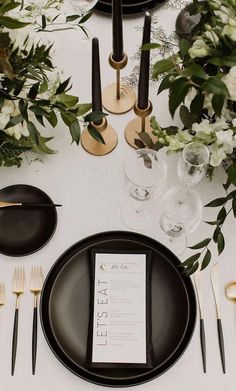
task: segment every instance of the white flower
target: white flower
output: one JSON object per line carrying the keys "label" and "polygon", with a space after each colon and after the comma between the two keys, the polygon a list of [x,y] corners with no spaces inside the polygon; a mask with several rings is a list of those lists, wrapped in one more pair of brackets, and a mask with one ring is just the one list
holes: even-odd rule
{"label": "white flower", "polygon": [[213,41],[214,46],[216,46],[218,44],[219,40],[219,39],[216,33],[212,30],[210,31],[206,31],[205,34],[206,38],[208,38],[212,43]]}
{"label": "white flower", "polygon": [[225,75],[222,79],[222,80],[225,84],[228,89],[230,96],[230,98],[234,101],[236,101],[236,66],[233,66],[230,70],[228,74]]}
{"label": "white flower", "polygon": [[194,42],[192,46],[188,51],[191,58],[201,58],[206,56],[210,53],[210,49],[201,37]]}
{"label": "white flower", "polygon": [[222,160],[226,158],[226,154],[223,149],[218,147],[217,143],[215,143],[210,146],[209,145],[210,154],[211,152],[210,158],[210,162],[211,166],[215,167],[219,166],[222,162]]}
{"label": "white flower", "polygon": [[236,26],[233,26],[229,24],[225,26],[224,25],[223,31],[223,35],[225,35],[229,37],[232,41],[236,42]]}
{"label": "white flower", "polygon": [[217,17],[221,18],[220,19],[223,24],[227,24],[229,20],[229,17],[227,13],[223,12],[221,11],[223,10],[218,10],[214,11],[214,13]]}
{"label": "white flower", "polygon": [[236,145],[236,140],[234,136],[233,137],[233,132],[230,128],[229,130],[224,130],[216,132],[217,141],[216,141],[217,143],[223,150],[225,152],[230,155],[233,151],[233,149]]}
{"label": "white flower", "polygon": [[197,133],[202,132],[208,134],[209,134],[213,131],[212,126],[206,118],[199,123],[194,123],[192,126],[192,130]]}
{"label": "white flower", "polygon": [[235,127],[236,127],[236,118],[233,118],[232,121],[232,126]]}
{"label": "white flower", "polygon": [[15,108],[13,102],[9,100],[7,100],[4,102],[4,106],[1,108],[0,115],[0,129],[3,130],[4,130],[5,126],[6,126],[10,119],[10,115],[13,113]]}

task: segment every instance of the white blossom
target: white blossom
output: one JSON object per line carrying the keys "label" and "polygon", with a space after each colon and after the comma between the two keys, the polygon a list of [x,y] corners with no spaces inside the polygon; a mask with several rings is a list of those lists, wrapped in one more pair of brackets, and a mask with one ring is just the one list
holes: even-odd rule
{"label": "white blossom", "polygon": [[226,154],[222,148],[219,148],[217,143],[215,143],[210,146],[209,145],[210,155],[210,162],[211,166],[215,167],[219,166],[226,157]]}
{"label": "white blossom", "polygon": [[191,58],[201,58],[206,56],[210,53],[210,49],[203,39],[202,38],[198,38],[193,44],[192,46],[188,51]]}
{"label": "white blossom", "polygon": [[236,42],[236,26],[233,26],[229,24],[225,26],[224,25],[223,31],[223,35],[225,35],[229,37],[232,41]]}
{"label": "white blossom", "polygon": [[225,75],[222,79],[222,80],[225,84],[229,92],[230,96],[230,98],[234,101],[236,101],[236,66],[233,66],[230,70],[228,74]]}

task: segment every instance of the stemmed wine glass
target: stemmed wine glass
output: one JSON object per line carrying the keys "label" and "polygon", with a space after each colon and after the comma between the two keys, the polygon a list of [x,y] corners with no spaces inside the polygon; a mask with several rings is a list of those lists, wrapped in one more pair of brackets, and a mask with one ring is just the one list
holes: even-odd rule
{"label": "stemmed wine glass", "polygon": [[155,218],[155,208],[151,201],[155,195],[162,194],[165,184],[165,180],[167,177],[167,165],[164,159],[155,151],[147,148],[143,148],[132,152],[124,164],[124,168],[125,188],[129,198],[124,204],[121,210],[121,216],[124,223],[130,228],[141,231],[145,231],[154,230]]}
{"label": "stemmed wine glass", "polygon": [[180,187],[173,187],[166,193],[162,199],[161,204],[160,227],[169,237],[166,244],[177,254],[180,255],[186,247],[186,233],[191,233],[195,231],[200,223],[202,216],[203,205],[199,194],[194,190],[190,188],[198,183],[205,175],[209,161],[209,149],[204,145],[197,142],[193,142],[186,145],[177,163],[177,172],[180,179],[184,186]]}

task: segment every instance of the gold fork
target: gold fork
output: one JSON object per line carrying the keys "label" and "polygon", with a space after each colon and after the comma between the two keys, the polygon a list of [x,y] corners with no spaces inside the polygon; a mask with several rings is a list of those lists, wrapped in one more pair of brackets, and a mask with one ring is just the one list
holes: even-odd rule
{"label": "gold fork", "polygon": [[5,285],[2,281],[0,284],[0,306],[4,305],[5,303]]}
{"label": "gold fork", "polygon": [[38,305],[38,298],[42,288],[43,282],[43,277],[42,268],[38,266],[36,267],[32,267],[31,271],[30,284],[30,290],[34,295],[34,304],[33,319],[32,340],[32,373],[34,376],[35,372],[36,365],[37,345],[37,325],[38,309],[37,311]]}
{"label": "gold fork", "polygon": [[17,349],[18,331],[18,325],[19,305],[19,299],[20,295],[24,293],[25,276],[25,272],[23,267],[16,267],[14,271],[13,282],[13,288],[12,290],[14,294],[16,294],[15,314],[14,319],[13,333],[12,346],[12,358],[11,369],[11,373],[12,377],[14,375],[16,356]]}

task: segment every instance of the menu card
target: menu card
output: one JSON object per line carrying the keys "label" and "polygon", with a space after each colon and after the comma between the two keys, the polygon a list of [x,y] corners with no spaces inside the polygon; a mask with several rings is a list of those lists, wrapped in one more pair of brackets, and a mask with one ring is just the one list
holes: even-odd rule
{"label": "menu card", "polygon": [[131,366],[142,367],[151,366],[150,343],[151,332],[150,321],[150,290],[147,286],[150,282],[148,277],[149,275],[149,253],[141,252],[113,252],[93,251],[93,284],[91,318],[91,331],[89,341],[89,359],[90,365],[99,367],[114,366]]}

